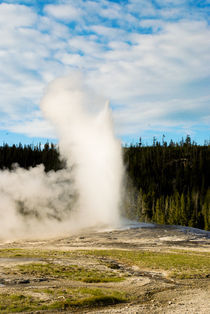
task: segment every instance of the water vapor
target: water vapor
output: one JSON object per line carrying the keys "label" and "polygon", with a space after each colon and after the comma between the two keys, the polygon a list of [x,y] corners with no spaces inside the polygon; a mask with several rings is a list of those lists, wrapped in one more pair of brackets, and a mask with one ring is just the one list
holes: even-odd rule
{"label": "water vapor", "polygon": [[119,223],[119,213],[123,173],[122,155],[120,142],[115,138],[111,113],[109,106],[103,97],[96,95],[87,87],[81,74],[75,73],[71,76],[58,78],[49,85],[41,102],[41,109],[48,120],[53,124],[59,139],[59,148],[61,155],[66,161],[66,168],[55,172],[45,173],[43,164],[28,170],[17,167],[10,171],[6,170],[0,171],[0,238],[13,238],[29,236],[57,236],[64,232],[73,232],[80,228],[96,226],[113,226]]}

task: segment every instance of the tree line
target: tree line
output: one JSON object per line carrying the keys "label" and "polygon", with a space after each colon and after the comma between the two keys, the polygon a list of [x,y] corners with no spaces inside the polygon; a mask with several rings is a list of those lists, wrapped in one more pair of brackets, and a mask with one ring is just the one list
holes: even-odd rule
{"label": "tree line", "polygon": [[[150,146],[143,144],[141,138],[137,144],[123,147],[124,162],[126,170],[125,195],[122,208],[125,216],[129,218],[147,222],[155,222],[161,224],[172,224],[190,226],[210,230],[210,186],[209,182],[210,174],[210,144],[206,141],[204,145],[197,145],[189,136],[179,142],[174,142],[171,140],[169,144],[165,141],[163,136],[162,143],[153,138],[153,144]],[[59,149],[56,145],[47,143],[43,147],[41,144],[35,145],[14,145],[10,146],[6,144],[0,146],[0,169],[12,169],[14,164],[27,169],[35,166],[39,164],[44,164],[46,173],[51,170],[56,171],[65,167],[65,161],[60,159]]]}
{"label": "tree line", "polygon": [[52,170],[56,171],[63,168],[65,164],[65,162],[59,158],[59,151],[55,144],[51,143],[46,143],[43,145],[39,144],[35,145],[24,145],[24,147],[21,143],[18,145],[14,145],[10,146],[7,144],[0,146],[0,169],[12,169],[16,163],[23,168],[28,169],[31,167],[35,167],[36,165],[43,164],[46,172]]}

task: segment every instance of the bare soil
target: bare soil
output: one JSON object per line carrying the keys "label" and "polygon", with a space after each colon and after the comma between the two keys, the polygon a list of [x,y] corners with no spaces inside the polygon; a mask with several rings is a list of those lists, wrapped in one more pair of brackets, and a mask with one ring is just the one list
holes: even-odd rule
{"label": "bare soil", "polygon": [[[49,249],[49,255],[43,259],[42,254],[31,257],[8,257],[0,256],[0,294],[5,293],[19,293],[22,291],[26,294],[33,294],[41,299],[47,298],[46,294],[39,292],[39,289],[71,287],[81,287],[108,288],[122,292],[130,296],[127,302],[105,307],[79,308],[68,310],[55,310],[55,312],[102,313],[210,313],[210,265],[205,277],[199,278],[183,279],[171,278],[166,270],[157,270],[145,267],[141,268],[137,266],[120,261],[109,256],[94,256],[83,254],[77,254],[77,252],[95,250],[114,250],[156,252],[187,251],[192,252],[210,254],[210,232],[202,232],[198,230],[187,228],[178,228],[174,226],[148,226],[145,224],[141,228],[137,227],[130,229],[98,231],[92,230],[86,230],[76,235],[68,235],[61,237],[52,239],[32,240],[21,240],[9,242],[0,242],[0,249],[20,249],[44,252]],[[36,278],[31,275],[16,272],[12,270],[16,266],[39,262],[40,261],[65,265],[74,264],[88,269],[104,271],[110,270],[119,276],[125,277],[125,280],[117,282],[109,282],[91,283],[75,281],[63,278],[54,277],[56,278],[42,277]],[[72,256],[58,258],[55,254],[50,255],[50,250],[60,252],[75,252]],[[52,311],[40,311],[29,312],[32,313],[51,313]],[[11,268],[11,273],[7,270]],[[59,298],[66,297],[61,295]]]}

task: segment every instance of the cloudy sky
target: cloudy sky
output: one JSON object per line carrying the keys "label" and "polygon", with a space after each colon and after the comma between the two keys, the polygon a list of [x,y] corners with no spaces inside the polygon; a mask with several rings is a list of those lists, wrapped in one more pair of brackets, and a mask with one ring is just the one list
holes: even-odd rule
{"label": "cloudy sky", "polygon": [[166,139],[180,139],[188,134],[199,143],[203,144],[204,139],[210,139],[210,27],[209,23],[210,11],[210,0],[70,0],[56,1],[6,0],[0,2],[0,145],[4,142],[15,143],[21,142],[30,143],[54,139],[52,128],[43,118],[39,109],[39,105],[44,89],[50,81],[57,77],[70,73],[74,70],[82,71],[90,87],[110,100],[117,135],[125,142],[137,141],[140,135],[148,144],[153,136],[161,138],[162,134],[166,134]]}

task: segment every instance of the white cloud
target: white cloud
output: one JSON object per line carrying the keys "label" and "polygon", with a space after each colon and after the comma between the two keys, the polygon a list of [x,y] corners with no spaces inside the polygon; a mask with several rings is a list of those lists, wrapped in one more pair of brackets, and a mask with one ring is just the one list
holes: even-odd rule
{"label": "white cloud", "polygon": [[[185,108],[187,113],[194,112],[200,107],[200,113],[197,117],[200,123],[205,123],[208,115],[209,94],[207,90],[207,83],[202,85],[200,81],[209,82],[210,64],[210,27],[201,11],[197,12],[192,10],[188,13],[186,9],[186,5],[177,0],[172,3],[168,1],[164,4],[159,0],[159,8],[155,7],[151,1],[130,0],[128,4],[115,3],[104,0],[100,1],[63,1],[45,6],[40,15],[33,6],[2,3],[0,7],[0,90],[1,94],[0,107],[2,118],[0,128],[7,126],[14,131],[40,136],[40,132],[49,137],[49,126],[40,118],[34,116],[44,89],[47,83],[56,77],[69,73],[73,69],[82,69],[89,85],[109,98],[116,109],[114,113],[118,131],[122,134],[139,132],[144,126],[145,130],[149,123],[155,127],[161,124],[166,128],[183,124],[187,119],[181,108]],[[201,100],[205,95],[208,100],[204,106]],[[196,95],[197,103],[193,101],[192,95]],[[75,22],[73,27],[69,26],[70,22]],[[191,126],[195,123],[192,116]]]}
{"label": "white cloud", "polygon": [[67,4],[51,5],[52,4],[45,6],[45,12],[51,16],[57,19],[69,22],[71,21],[75,21],[79,19],[82,13],[81,9],[74,6],[70,4]]}
{"label": "white cloud", "polygon": [[138,15],[139,17],[146,16],[148,17],[149,16],[151,17],[156,16],[157,12],[157,11],[154,6],[152,2],[153,1],[144,0],[138,1],[140,0],[133,0],[129,1],[127,6],[129,11],[134,13]]}
{"label": "white cloud", "polygon": [[[37,15],[33,10],[23,5],[0,4],[0,24],[1,22],[0,35],[1,39],[0,44],[0,70],[1,92],[0,110],[8,115],[8,120],[20,116],[24,116],[27,110],[24,110],[25,107],[31,107],[38,105],[46,83],[54,77],[63,73],[63,66],[51,56],[54,52],[64,48],[63,40],[58,40],[61,33],[60,28],[63,30],[64,26],[58,24],[53,22],[48,23],[47,19]],[[44,28],[45,32],[41,32]]]}
{"label": "white cloud", "polygon": [[36,119],[20,122],[14,123],[9,126],[8,129],[11,132],[19,133],[27,135],[29,137],[44,137],[50,139],[54,138],[57,136],[55,131],[52,125],[42,119],[40,119],[34,118]]}
{"label": "white cloud", "polygon": [[31,26],[36,22],[36,16],[31,9],[23,5],[19,5],[2,3],[0,5],[0,24],[1,26],[6,24],[8,28],[26,27]]}
{"label": "white cloud", "polygon": [[127,134],[139,134],[147,130],[151,130],[160,132],[164,133],[164,132],[172,130],[174,128],[178,128],[182,131],[187,129],[186,134],[191,134],[190,129],[197,125],[199,116],[201,123],[208,125],[210,122],[210,116],[204,116],[203,112],[208,112],[210,97],[206,99],[199,98],[195,99],[181,99],[183,98],[176,99],[172,99],[164,101],[155,101],[157,100],[140,102],[138,104],[127,106],[121,109],[115,111],[114,114],[117,126],[117,132],[120,134],[124,134],[124,128],[126,128]]}

